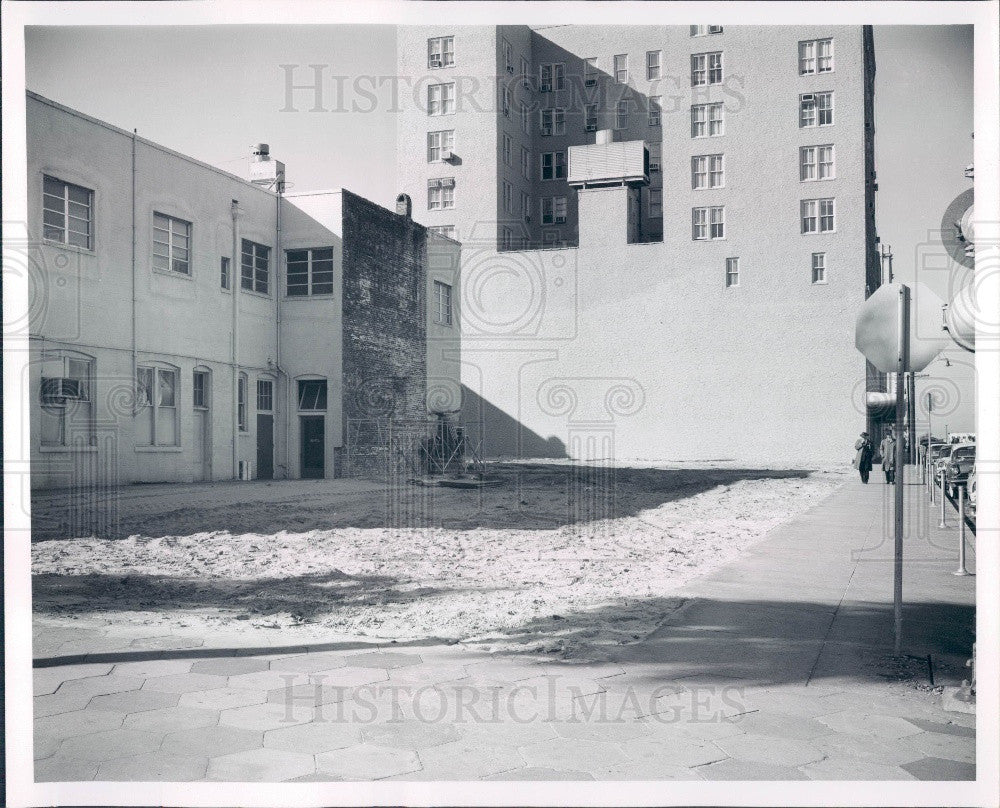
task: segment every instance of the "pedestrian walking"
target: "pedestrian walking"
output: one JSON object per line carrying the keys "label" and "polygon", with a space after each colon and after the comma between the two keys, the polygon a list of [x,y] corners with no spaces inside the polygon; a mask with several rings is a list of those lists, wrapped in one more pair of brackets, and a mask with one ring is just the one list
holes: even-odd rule
{"label": "pedestrian walking", "polygon": [[867,432],[862,432],[854,447],[856,451],[856,454],[852,465],[859,471],[861,480],[864,484],[868,483],[870,473],[872,466],[872,459],[874,452],[874,447],[869,437]]}
{"label": "pedestrian walking", "polygon": [[881,462],[887,484],[894,484],[895,472],[895,455],[896,445],[893,433],[889,431],[880,443],[879,451],[881,456]]}

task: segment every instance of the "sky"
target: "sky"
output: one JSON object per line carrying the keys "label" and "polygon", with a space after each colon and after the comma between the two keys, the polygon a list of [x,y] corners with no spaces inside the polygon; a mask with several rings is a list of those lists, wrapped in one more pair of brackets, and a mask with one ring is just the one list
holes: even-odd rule
{"label": "sky", "polygon": [[[326,76],[346,76],[348,86],[361,87],[344,95],[366,107],[370,94],[388,98],[387,86],[378,81],[395,73],[395,30],[393,26],[226,26],[184,27],[33,27],[26,29],[27,88],[52,99],[231,172],[244,175],[251,144],[269,142],[272,155],[286,164],[288,181],[294,191],[346,187],[390,208],[395,197],[395,118],[387,103],[357,111],[340,111],[336,83],[330,78],[323,85],[322,111],[313,111],[313,92],[295,91],[289,105],[286,84],[312,82],[312,65],[323,65]],[[973,159],[972,26],[876,26],[876,113],[877,225],[883,244],[892,246],[897,281],[923,281],[948,300],[948,272],[918,271],[922,246],[932,239],[951,200],[971,186],[962,171]],[[930,366],[917,387],[933,386],[955,401],[954,412],[941,416],[952,430],[974,430],[972,403],[973,357],[955,346]]]}

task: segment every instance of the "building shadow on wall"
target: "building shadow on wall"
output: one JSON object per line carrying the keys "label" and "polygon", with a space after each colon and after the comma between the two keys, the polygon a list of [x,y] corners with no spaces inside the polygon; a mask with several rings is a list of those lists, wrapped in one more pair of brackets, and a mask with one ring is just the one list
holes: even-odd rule
{"label": "building shadow on wall", "polygon": [[565,443],[555,436],[544,438],[463,384],[462,389],[463,400],[462,419],[473,433],[469,436],[477,441],[482,440],[482,453],[489,458],[568,459]]}

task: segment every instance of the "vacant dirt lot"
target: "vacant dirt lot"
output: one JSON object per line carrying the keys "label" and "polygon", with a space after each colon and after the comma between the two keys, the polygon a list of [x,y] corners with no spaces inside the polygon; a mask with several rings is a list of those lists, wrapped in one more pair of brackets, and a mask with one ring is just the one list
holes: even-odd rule
{"label": "vacant dirt lot", "polygon": [[723,468],[583,468],[569,464],[509,464],[490,467],[496,483],[481,490],[386,486],[351,480],[130,486],[102,497],[53,491],[34,497],[33,565],[35,614],[49,622],[84,614],[118,625],[162,624],[227,631],[281,629],[289,639],[322,636],[323,632],[397,638],[439,637],[573,654],[575,647],[629,642],[645,635],[677,604],[671,593],[681,584],[726,562],[760,539],[771,528],[819,502],[844,480],[843,473]]}

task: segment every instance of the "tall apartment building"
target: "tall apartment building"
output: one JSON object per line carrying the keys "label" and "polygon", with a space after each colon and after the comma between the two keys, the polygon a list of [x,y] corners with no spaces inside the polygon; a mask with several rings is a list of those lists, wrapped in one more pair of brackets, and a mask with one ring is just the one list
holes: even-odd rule
{"label": "tall apartment building", "polygon": [[[879,283],[874,216],[874,52],[870,26],[456,26],[401,27],[397,44],[399,74],[415,78],[413,101],[399,112],[399,183],[415,202],[415,219],[462,241],[466,302],[463,340],[482,346],[481,360],[464,356],[464,380],[485,411],[515,425],[510,441],[494,429],[496,453],[546,453],[575,441],[568,421],[547,408],[546,378],[624,378],[642,392],[642,406],[628,417],[613,416],[615,453],[620,457],[836,460],[840,446],[866,425],[865,386],[881,384],[852,347],[853,311]],[[628,179],[613,163],[627,152],[643,157]],[[584,441],[570,456],[607,454]]]}
{"label": "tall apartment building", "polygon": [[394,213],[346,190],[280,194],[284,168],[259,146],[249,165],[253,183],[37,95],[27,93],[28,222],[23,247],[32,276],[29,335],[30,455],[33,486],[93,488],[135,481],[183,481],[252,478],[329,478],[340,474],[348,425],[352,420],[425,417],[442,400],[459,401],[458,363],[459,245],[413,222],[405,196]]}

